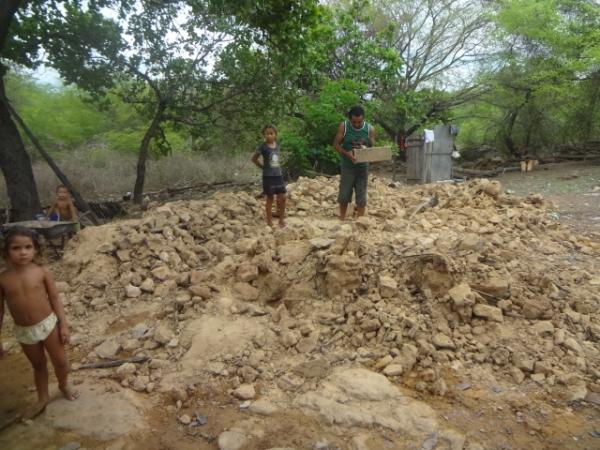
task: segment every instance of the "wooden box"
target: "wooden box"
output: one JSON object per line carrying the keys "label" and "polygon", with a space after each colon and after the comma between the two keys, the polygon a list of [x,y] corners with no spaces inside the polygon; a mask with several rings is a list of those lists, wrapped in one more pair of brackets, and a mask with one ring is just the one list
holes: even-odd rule
{"label": "wooden box", "polygon": [[392,159],[392,153],[390,147],[371,147],[369,148],[354,149],[354,154],[357,163],[367,162],[388,161]]}

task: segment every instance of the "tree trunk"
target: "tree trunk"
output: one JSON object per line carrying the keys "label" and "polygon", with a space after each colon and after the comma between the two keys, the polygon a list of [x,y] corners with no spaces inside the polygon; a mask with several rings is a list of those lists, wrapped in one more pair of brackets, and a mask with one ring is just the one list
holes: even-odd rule
{"label": "tree trunk", "polygon": [[12,120],[5,93],[4,78],[7,68],[0,63],[0,168],[4,176],[8,196],[12,210],[11,221],[18,221],[35,219],[36,214],[42,212],[29,155],[26,151],[23,142],[16,126]]}
{"label": "tree trunk", "polygon": [[510,155],[519,158],[523,156],[517,149],[514,142],[512,135],[514,128],[515,123],[519,112],[520,107],[510,112],[507,119],[507,127],[504,134],[504,142],[506,146],[509,151]]}
{"label": "tree trunk", "polygon": [[140,204],[142,200],[145,178],[146,162],[148,153],[149,145],[152,139],[156,134],[163,118],[163,114],[167,106],[163,102],[159,102],[155,113],[151,123],[144,136],[141,143],[138,156],[136,181],[134,189],[133,198],[135,203]]}
{"label": "tree trunk", "polygon": [[[61,182],[69,191],[73,197],[78,210],[82,212],[89,211],[91,212],[89,205],[71,183],[67,177],[56,164],[49,154],[45,150],[39,141],[27,126],[22,119],[10,104],[7,102],[8,109],[12,116],[22,129],[50,167]],[[99,223],[93,212],[90,217],[95,224]]]}

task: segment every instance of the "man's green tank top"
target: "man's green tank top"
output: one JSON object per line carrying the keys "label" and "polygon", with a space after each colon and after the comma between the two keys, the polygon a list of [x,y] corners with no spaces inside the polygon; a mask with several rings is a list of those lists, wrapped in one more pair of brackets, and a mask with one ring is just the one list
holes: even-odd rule
{"label": "man's green tank top", "polygon": [[[365,121],[360,129],[354,128],[349,120],[344,120],[345,133],[341,145],[344,150],[348,151],[352,151],[352,149],[361,145],[368,146],[369,144],[369,133],[370,125]],[[343,166],[352,167],[360,166],[361,167],[368,166],[368,163],[360,163],[354,164],[351,159],[342,154],[341,162]]]}

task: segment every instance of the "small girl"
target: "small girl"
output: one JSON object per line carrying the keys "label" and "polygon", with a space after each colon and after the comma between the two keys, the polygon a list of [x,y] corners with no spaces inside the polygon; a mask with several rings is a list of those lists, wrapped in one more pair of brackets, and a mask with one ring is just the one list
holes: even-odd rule
{"label": "small girl", "polygon": [[[266,197],[266,221],[268,226],[272,227],[272,208],[274,196],[276,195],[276,204],[280,227],[285,227],[285,217],[286,187],[284,182],[280,165],[280,148],[277,142],[277,130],[275,126],[269,124],[264,127],[262,131],[264,138],[264,143],[257,148],[251,159],[252,162],[262,169],[263,173],[263,192]],[[262,156],[262,165],[258,160],[259,156]]]}
{"label": "small girl", "polygon": [[[70,388],[67,381],[69,367],[64,345],[69,342],[69,330],[65,315],[52,274],[48,270],[37,263],[37,257],[40,253],[40,245],[37,233],[29,229],[21,227],[13,227],[6,233],[4,244],[3,255],[9,267],[0,276],[0,330],[4,313],[4,299],[15,322],[14,329],[15,335],[34,370],[34,378],[38,396],[38,402],[31,416],[36,415],[43,411],[49,400],[48,375],[45,350],[52,361],[61,393],[69,400],[75,400],[78,394]],[[0,338],[0,357],[4,353]]]}

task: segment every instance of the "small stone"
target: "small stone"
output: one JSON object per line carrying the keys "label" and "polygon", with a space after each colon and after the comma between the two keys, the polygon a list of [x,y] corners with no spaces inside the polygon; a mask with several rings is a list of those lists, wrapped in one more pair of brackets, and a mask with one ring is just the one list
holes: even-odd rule
{"label": "small stone", "polygon": [[132,363],[125,363],[117,368],[116,373],[118,380],[122,380],[126,378],[131,375],[135,374],[137,370],[136,366]]}
{"label": "small stone", "polygon": [[240,450],[244,448],[248,442],[248,438],[241,430],[235,429],[231,429],[220,434],[218,440],[219,450]]}
{"label": "small stone", "polygon": [[554,334],[554,325],[549,321],[539,321],[532,326],[531,329],[535,334],[542,336],[550,336]]}
{"label": "small stone", "polygon": [[192,420],[190,416],[186,414],[179,416],[178,419],[179,423],[183,424],[184,425],[188,425],[190,424]]}
{"label": "small stone", "polygon": [[432,338],[433,343],[437,349],[448,349],[452,350],[456,348],[455,344],[454,343],[451,338],[442,333],[438,333],[434,335],[433,340]]}
{"label": "small stone", "polygon": [[266,416],[270,416],[276,413],[278,410],[277,406],[270,402],[266,400],[261,399],[252,403],[249,407],[249,411]]}
{"label": "small stone", "polygon": [[583,350],[578,342],[574,339],[569,337],[564,340],[564,346],[573,351],[579,354],[583,353]]}
{"label": "small stone", "polygon": [[309,240],[309,243],[316,249],[323,249],[327,248],[331,246],[335,240],[330,238],[314,238]]}
{"label": "small stone", "polygon": [[388,276],[380,275],[379,280],[379,291],[382,298],[391,298],[397,294],[397,282],[392,278]]}
{"label": "small stone", "polygon": [[256,395],[255,389],[253,385],[249,384],[243,384],[233,391],[233,395],[237,398],[243,400],[248,400],[253,399]]}
{"label": "small stone", "polygon": [[548,361],[536,361],[534,367],[534,373],[549,374],[553,373],[552,366],[552,364]]}
{"label": "small stone", "polygon": [[386,356],[380,359],[375,365],[375,369],[380,370],[391,364],[394,358],[390,355],[386,355]]}
{"label": "small stone", "polygon": [[534,360],[524,353],[518,352],[519,353],[514,353],[512,357],[512,361],[513,365],[522,370],[526,372],[532,372],[534,367]]}
{"label": "small stone", "polygon": [[510,370],[512,376],[514,381],[518,384],[520,384],[524,381],[525,377],[525,374],[518,368],[513,366]]}
{"label": "small stone", "polygon": [[149,293],[153,293],[155,285],[154,284],[154,280],[151,278],[147,278],[141,283],[140,287],[141,291]]}
{"label": "small stone", "polygon": [[394,376],[398,376],[402,374],[403,370],[403,366],[399,364],[390,364],[383,369],[383,374],[390,377]]}
{"label": "small stone", "polygon": [[470,286],[466,283],[460,283],[449,290],[448,293],[453,302],[455,306],[460,307],[465,305],[472,304],[471,296],[472,292]]}
{"label": "small stone", "polygon": [[501,309],[493,306],[482,304],[478,304],[473,307],[473,314],[478,317],[484,318],[491,321],[499,322],[503,322],[503,315]]}
{"label": "small stone", "polygon": [[253,264],[246,263],[239,266],[236,272],[236,275],[239,280],[245,283],[247,283],[257,278],[259,274],[258,267]]}
{"label": "small stone", "polygon": [[101,344],[97,346],[94,350],[99,357],[103,359],[109,359],[114,358],[121,348],[120,344],[116,340],[112,339],[107,339]]}
{"label": "small stone", "polygon": [[136,376],[131,386],[133,390],[137,391],[138,392],[142,392],[146,390],[146,386],[150,381],[149,377],[147,376]]}
{"label": "small stone", "polygon": [[587,387],[585,383],[581,383],[566,387],[567,401],[579,401],[584,400],[588,393]]}
{"label": "small stone", "polygon": [[136,298],[140,296],[142,292],[140,288],[136,286],[134,286],[130,284],[131,285],[129,285],[125,287],[126,295],[128,298]]}
{"label": "small stone", "polygon": [[287,373],[277,379],[277,384],[279,388],[285,391],[295,391],[301,387],[305,381],[302,377],[295,375],[291,373]]}
{"label": "small stone", "polygon": [[541,373],[533,373],[535,374],[531,374],[530,377],[531,379],[539,384],[543,384],[543,383],[545,380],[545,374]]}
{"label": "small stone", "polygon": [[164,325],[160,323],[156,328],[154,332],[153,339],[160,344],[164,345],[169,343],[174,337],[174,333]]}
{"label": "small stone", "polygon": [[286,330],[286,331],[282,333],[282,344],[287,348],[291,347],[295,345],[299,342],[300,337],[300,333],[298,331],[294,330]]}
{"label": "small stone", "polygon": [[439,378],[433,383],[432,388],[432,393],[435,395],[443,397],[447,392],[448,389],[445,381],[443,378]]}

